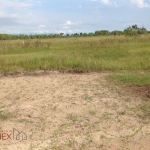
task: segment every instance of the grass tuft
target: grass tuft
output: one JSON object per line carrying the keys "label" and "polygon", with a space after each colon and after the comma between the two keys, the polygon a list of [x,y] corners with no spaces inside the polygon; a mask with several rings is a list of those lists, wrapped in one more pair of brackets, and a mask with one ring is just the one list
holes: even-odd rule
{"label": "grass tuft", "polygon": [[6,113],[2,111],[0,111],[0,119],[2,120],[6,120],[10,117],[9,114]]}

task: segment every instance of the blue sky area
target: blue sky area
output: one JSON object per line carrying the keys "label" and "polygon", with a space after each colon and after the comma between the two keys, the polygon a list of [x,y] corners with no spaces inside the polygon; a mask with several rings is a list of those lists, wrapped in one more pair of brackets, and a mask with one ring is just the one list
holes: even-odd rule
{"label": "blue sky area", "polygon": [[94,32],[97,30],[107,30],[111,31],[116,30],[123,30],[127,27],[136,24],[140,27],[144,26],[150,31],[150,0],[0,0],[0,33],[7,33],[11,34],[16,33],[18,34],[23,33],[28,34],[41,33],[39,34],[46,33],[61,33],[59,32],[67,33]]}

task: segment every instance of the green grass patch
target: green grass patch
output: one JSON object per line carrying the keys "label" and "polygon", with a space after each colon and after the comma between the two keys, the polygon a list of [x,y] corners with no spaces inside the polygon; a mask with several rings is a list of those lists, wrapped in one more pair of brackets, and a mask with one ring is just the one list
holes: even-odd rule
{"label": "green grass patch", "polygon": [[68,114],[67,119],[72,121],[74,124],[77,120],[77,116],[72,114]]}
{"label": "green grass patch", "polygon": [[111,75],[111,79],[112,78],[116,80],[123,82],[121,83],[136,85],[150,85],[150,73],[138,74],[140,73],[134,74],[129,73],[131,74],[129,74],[125,73],[123,74],[115,74]]}
{"label": "green grass patch", "polygon": [[5,120],[9,119],[10,116],[8,116],[10,115],[2,111],[0,111],[0,118],[1,120]]}
{"label": "green grass patch", "polygon": [[21,123],[28,122],[28,120],[26,119],[19,119],[18,122]]}
{"label": "green grass patch", "polygon": [[84,70],[94,71],[109,70],[113,71],[122,70],[150,70],[150,36],[149,35],[145,36],[135,37],[116,36],[90,37],[68,38],[49,39],[31,40],[24,40],[24,45],[22,40],[0,41],[0,73],[2,74],[10,72],[22,71],[43,70],[81,70],[86,71]]}
{"label": "green grass patch", "polygon": [[147,102],[146,102],[141,105],[140,104],[140,108],[144,114],[143,118],[144,117],[145,118],[150,117],[150,101],[149,101]]}

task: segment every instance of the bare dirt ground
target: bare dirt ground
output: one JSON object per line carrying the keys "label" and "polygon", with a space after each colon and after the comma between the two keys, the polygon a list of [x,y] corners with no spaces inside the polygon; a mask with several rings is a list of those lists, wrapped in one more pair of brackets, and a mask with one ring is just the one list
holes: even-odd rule
{"label": "bare dirt ground", "polygon": [[[149,118],[143,119],[141,116],[143,115],[138,106],[142,103],[143,99],[129,94],[125,94],[117,87],[110,86],[106,78],[108,73],[67,74],[61,74],[56,72],[49,75],[36,76],[4,77],[0,78],[0,146],[0,150],[150,150],[150,125]],[[24,132],[27,136],[27,140],[22,140],[22,136],[20,134],[20,140],[16,140],[17,134],[15,132],[11,133],[14,128],[19,131]],[[7,133],[11,136],[8,140],[6,134],[2,138],[2,133]],[[15,137],[12,139],[13,133]]]}

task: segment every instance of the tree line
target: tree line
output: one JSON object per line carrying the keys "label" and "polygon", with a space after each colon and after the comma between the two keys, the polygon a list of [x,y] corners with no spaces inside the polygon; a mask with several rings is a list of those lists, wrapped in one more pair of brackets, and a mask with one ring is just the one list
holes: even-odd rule
{"label": "tree line", "polygon": [[7,40],[24,39],[44,39],[48,38],[69,37],[78,37],[95,36],[100,36],[113,35],[117,35],[134,36],[138,36],[138,35],[150,33],[150,31],[146,31],[148,30],[144,27],[138,27],[135,23],[135,25],[130,26],[125,29],[124,30],[124,31],[115,30],[110,32],[111,31],[105,30],[98,30],[93,33],[78,33],[66,34],[62,33],[56,34],[28,34],[30,35],[24,34],[20,34],[16,35],[10,34],[0,34],[0,40]]}

